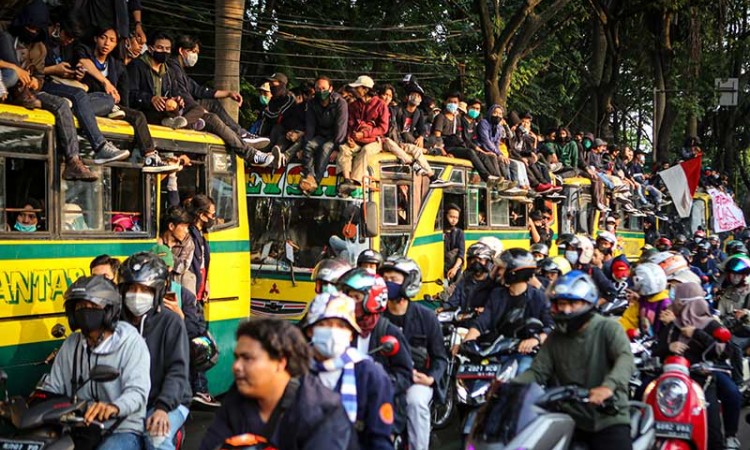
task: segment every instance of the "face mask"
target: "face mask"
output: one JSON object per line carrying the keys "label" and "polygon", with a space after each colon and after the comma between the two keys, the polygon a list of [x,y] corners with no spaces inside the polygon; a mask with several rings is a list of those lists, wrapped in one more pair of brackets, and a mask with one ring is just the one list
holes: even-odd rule
{"label": "face mask", "polygon": [[168,52],[158,51],[153,51],[152,50],[151,55],[154,61],[160,64],[164,63],[168,60],[169,54]]}
{"label": "face mask", "polygon": [[468,270],[469,270],[476,273],[482,273],[487,272],[487,267],[480,262],[476,261],[469,265]]}
{"label": "face mask", "polygon": [[414,95],[410,96],[409,95],[408,102],[409,104],[413,106],[418,106],[420,105],[422,100],[418,96]]}
{"label": "face mask", "polygon": [[204,230],[208,230],[212,228],[215,224],[216,222],[215,218],[210,218],[205,222],[204,226]]}
{"label": "face mask", "polygon": [[147,313],[153,308],[154,298],[150,293],[136,292],[126,292],[124,302],[126,307],[134,316],[139,317]]}
{"label": "face mask", "polygon": [[315,96],[317,100],[322,101],[326,101],[330,96],[330,91],[316,91]]}
{"label": "face mask", "polygon": [[734,286],[738,286],[742,283],[744,279],[744,275],[740,274],[730,273],[728,276],[730,283]]}
{"label": "face mask", "polygon": [[555,314],[553,316],[553,320],[556,326],[555,330],[565,334],[573,334],[579,331],[589,320],[593,314],[593,309],[582,313],[561,314],[563,313]]}
{"label": "face mask", "polygon": [[20,41],[26,44],[37,42],[39,40],[40,34],[39,32],[30,32],[25,27],[20,30],[18,37]]}
{"label": "face mask", "polygon": [[491,117],[490,118],[490,123],[494,125],[498,125],[500,123],[501,119],[502,118],[493,116]]}
{"label": "face mask", "polygon": [[388,292],[388,300],[397,300],[401,298],[401,293],[402,285],[391,281],[386,281],[386,284]]}
{"label": "face mask", "polygon": [[352,336],[352,332],[346,329],[329,327],[318,326],[313,329],[313,334],[311,340],[312,345],[320,354],[326,358],[336,358],[342,355],[350,345]]}
{"label": "face mask", "polygon": [[458,104],[452,103],[447,103],[445,108],[447,112],[454,114],[457,112],[458,108]]}
{"label": "face mask", "polygon": [[185,64],[187,67],[191,67],[195,66],[198,60],[198,54],[193,52],[188,52],[186,57],[184,59]]}
{"label": "face mask", "polygon": [[286,87],[284,85],[280,84],[278,85],[272,85],[270,86],[272,95],[274,97],[279,97],[284,95],[286,91]]}
{"label": "face mask", "polygon": [[35,232],[37,229],[36,225],[31,225],[21,224],[20,222],[16,222],[14,226],[14,230],[21,232]]}
{"label": "face mask", "polygon": [[259,100],[262,106],[267,106],[269,102],[269,98],[267,96],[261,95],[259,96]]}
{"label": "face mask", "polygon": [[568,262],[573,265],[574,265],[578,262],[578,258],[579,256],[577,251],[575,250],[571,250],[569,251],[565,251],[565,257]]}
{"label": "face mask", "polygon": [[84,309],[79,309],[74,312],[75,321],[80,328],[83,334],[89,334],[90,332],[102,329],[102,325],[104,321],[105,312],[103,309],[83,308]]}
{"label": "face mask", "polygon": [[470,109],[467,113],[468,116],[472,119],[476,119],[480,116],[480,112],[474,109]]}
{"label": "face mask", "polygon": [[612,253],[612,248],[599,248],[599,250],[602,254],[607,255],[611,255]]}

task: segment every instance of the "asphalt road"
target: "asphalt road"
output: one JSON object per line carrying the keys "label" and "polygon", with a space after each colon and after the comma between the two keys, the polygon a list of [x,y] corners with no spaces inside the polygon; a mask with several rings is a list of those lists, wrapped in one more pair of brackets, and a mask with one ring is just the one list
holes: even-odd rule
{"label": "asphalt road", "polygon": [[[213,414],[209,412],[193,411],[186,426],[186,438],[184,450],[198,450],[201,438],[212,421]],[[457,450],[461,448],[460,427],[459,419],[454,419],[445,429],[433,434],[431,445],[430,449],[441,450]],[[742,449],[750,449],[750,426],[745,422],[744,417],[750,413],[750,408],[746,408],[743,413],[740,425],[740,440],[742,444]]]}

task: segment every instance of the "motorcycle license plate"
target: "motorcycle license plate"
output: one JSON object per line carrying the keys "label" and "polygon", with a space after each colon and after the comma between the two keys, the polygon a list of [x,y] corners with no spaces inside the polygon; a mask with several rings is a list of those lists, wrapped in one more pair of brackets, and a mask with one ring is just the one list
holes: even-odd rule
{"label": "motorcycle license plate", "polygon": [[693,425],[689,424],[669,422],[657,422],[655,424],[655,432],[656,436],[661,437],[684,439],[690,439],[692,435]]}
{"label": "motorcycle license plate", "polygon": [[500,364],[476,365],[465,365],[460,366],[457,373],[457,378],[493,378],[496,374],[500,368]]}
{"label": "motorcycle license plate", "polygon": [[0,450],[42,450],[45,444],[42,442],[31,441],[21,440],[12,440],[0,439]]}

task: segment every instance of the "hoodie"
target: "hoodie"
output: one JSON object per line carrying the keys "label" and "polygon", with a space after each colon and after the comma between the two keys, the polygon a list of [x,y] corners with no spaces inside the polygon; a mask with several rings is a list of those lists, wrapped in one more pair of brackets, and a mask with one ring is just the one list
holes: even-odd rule
{"label": "hoodie", "polygon": [[479,121],[477,132],[479,145],[483,150],[492,152],[497,155],[500,155],[500,145],[503,139],[506,137],[504,128],[499,124],[494,124],[490,123],[489,119],[495,110],[501,108],[498,104],[493,104],[487,112],[487,116]]}
{"label": "hoodie", "polygon": [[[115,433],[131,432],[141,434],[144,430],[144,423],[146,416],[146,401],[151,384],[149,375],[150,361],[148,348],[136,329],[126,322],[119,321],[116,325],[114,333],[106,340],[93,349],[89,348],[81,332],[76,332],[67,337],[56,356],[49,376],[45,379],[42,390],[69,397],[73,395],[72,381],[75,376],[79,382],[87,379],[91,368],[99,364],[112,366],[120,370],[120,375],[116,380],[105,383],[86,383],[78,392],[79,400],[98,401],[114,404],[118,407],[120,416],[124,416],[125,420],[115,429]],[[105,422],[106,427],[111,427],[115,420]]]}
{"label": "hoodie", "polygon": [[[41,87],[44,81],[43,68],[44,70],[47,51],[45,43],[47,36],[47,30],[50,20],[49,10],[46,4],[41,0],[34,0],[21,9],[7,28],[7,32],[11,35],[11,42],[15,42],[17,36],[18,40],[17,46],[14,50],[24,56],[18,62],[21,68],[30,72],[31,76],[37,78]],[[27,33],[25,26],[35,27],[39,29],[37,35],[27,41],[26,37]],[[19,47],[25,49],[19,52]]]}
{"label": "hoodie", "polygon": [[[372,97],[366,104],[361,98],[349,104],[348,115],[348,134],[358,145],[366,145],[386,136],[389,126],[390,114],[387,105],[378,97]],[[363,139],[354,139],[355,132],[363,132]]]}
{"label": "hoodie", "polygon": [[630,304],[619,320],[620,324],[626,331],[633,330],[637,330],[655,336],[658,334],[663,324],[659,319],[659,314],[670,306],[671,302],[668,289],[651,296],[642,296],[638,302],[634,302]]}

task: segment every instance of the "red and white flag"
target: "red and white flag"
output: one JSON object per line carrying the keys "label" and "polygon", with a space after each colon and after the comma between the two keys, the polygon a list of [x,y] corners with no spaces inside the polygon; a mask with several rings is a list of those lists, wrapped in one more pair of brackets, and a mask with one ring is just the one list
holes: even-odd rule
{"label": "red and white flag", "polygon": [[693,196],[699,183],[701,173],[702,155],[678,164],[664,171],[658,172],[669,192],[675,207],[681,218],[689,217],[693,201]]}

